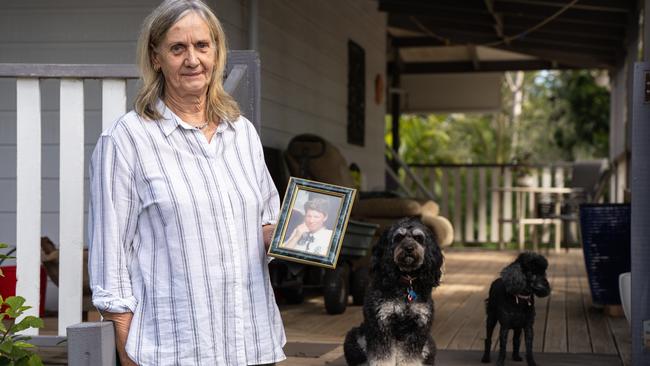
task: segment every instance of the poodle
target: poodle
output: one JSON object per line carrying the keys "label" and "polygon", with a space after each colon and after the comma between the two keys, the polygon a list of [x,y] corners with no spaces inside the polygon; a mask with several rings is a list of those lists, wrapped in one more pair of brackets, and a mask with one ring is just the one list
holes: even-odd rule
{"label": "poodle", "polygon": [[486,305],[487,318],[486,325],[487,331],[484,354],[481,361],[485,363],[490,363],[490,355],[492,334],[497,321],[500,325],[499,342],[499,354],[496,365],[503,366],[505,361],[508,332],[511,328],[514,332],[513,343],[513,351],[512,358],[516,361],[522,361],[519,352],[522,328],[524,332],[526,359],[528,366],[536,365],[533,355],[533,326],[535,315],[535,297],[545,297],[549,295],[551,290],[546,274],[548,263],[547,259],[541,255],[529,252],[520,254],[516,260],[502,270],[500,278],[496,279],[491,285]]}
{"label": "poodle", "polygon": [[367,362],[369,366],[378,365],[411,365],[434,364],[436,348],[431,332],[434,310],[434,306],[431,294],[433,288],[438,286],[442,274],[443,254],[432,231],[417,218],[405,218],[398,221],[385,231],[373,249],[371,267],[371,277],[363,308],[364,322],[358,327],[352,328],[346,335],[344,346],[345,359],[349,365],[359,365]]}

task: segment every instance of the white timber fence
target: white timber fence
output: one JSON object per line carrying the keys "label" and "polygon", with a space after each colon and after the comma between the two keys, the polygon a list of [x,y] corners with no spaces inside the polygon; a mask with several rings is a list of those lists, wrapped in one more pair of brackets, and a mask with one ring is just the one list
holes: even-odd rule
{"label": "white timber fence", "polygon": [[[126,87],[128,79],[138,79],[138,74],[134,65],[70,65],[34,64],[0,64],[0,78],[15,79],[16,87],[16,252],[17,277],[16,293],[26,299],[26,303],[33,307],[24,314],[38,316],[40,297],[40,273],[41,261],[40,254],[42,187],[42,177],[41,82],[45,79],[59,79],[60,121],[59,152],[59,258],[58,335],[65,336],[67,327],[82,322],[82,293],[84,236],[84,210],[88,204],[84,200],[84,173],[88,162],[84,160],[84,105],[84,79],[99,79],[101,83],[101,107],[102,131],[126,111]],[[34,329],[24,332],[35,336],[39,332]]]}
{"label": "white timber fence", "polygon": [[[514,228],[517,208],[524,209],[526,218],[536,216],[551,197],[530,194],[518,195],[507,188],[527,186],[554,188],[568,187],[572,177],[572,164],[563,162],[546,165],[478,164],[411,164],[400,174],[396,174],[400,180],[402,188],[406,190],[407,195],[421,199],[432,199],[440,205],[440,215],[447,217],[452,223],[455,233],[455,242],[471,244],[511,242],[515,239]],[[564,243],[575,243],[577,239],[577,222],[570,222],[560,234]],[[542,228],[540,242],[550,243],[552,227]],[[526,236],[531,238],[534,227],[526,227]]]}

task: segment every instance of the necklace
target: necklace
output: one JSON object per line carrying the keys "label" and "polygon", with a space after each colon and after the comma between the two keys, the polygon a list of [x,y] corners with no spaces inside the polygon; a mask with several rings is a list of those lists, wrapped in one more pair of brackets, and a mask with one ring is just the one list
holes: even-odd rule
{"label": "necklace", "polygon": [[209,125],[209,121],[202,124],[194,126],[196,128],[200,130],[204,129],[205,128]]}

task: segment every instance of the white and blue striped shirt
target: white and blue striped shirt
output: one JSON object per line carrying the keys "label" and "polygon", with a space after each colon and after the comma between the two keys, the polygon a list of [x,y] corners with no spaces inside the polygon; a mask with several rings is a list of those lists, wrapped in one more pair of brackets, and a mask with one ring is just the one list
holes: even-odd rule
{"label": "white and blue striped shirt", "polygon": [[158,107],[164,117],[156,122],[144,119],[130,111],[102,134],[94,151],[91,166],[91,195],[89,229],[89,270],[94,305],[101,311],[134,313],[125,350],[138,365],[245,365],[272,363],[285,359],[282,348],[286,341],[285,334],[270,282],[261,229],[263,224],[276,222],[279,211],[278,194],[265,165],[260,140],[252,124],[242,116],[233,122],[220,123],[210,144],[201,131],[184,122],[160,101]]}

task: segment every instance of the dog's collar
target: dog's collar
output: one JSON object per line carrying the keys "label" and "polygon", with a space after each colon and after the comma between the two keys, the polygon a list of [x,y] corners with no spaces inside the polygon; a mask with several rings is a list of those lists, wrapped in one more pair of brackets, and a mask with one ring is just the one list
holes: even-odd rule
{"label": "dog's collar", "polygon": [[409,275],[402,275],[399,280],[401,284],[405,285],[407,286],[406,293],[406,300],[409,304],[410,303],[416,300],[418,296],[416,292],[414,291],[413,286],[413,281],[417,279],[417,277],[413,277]]}
{"label": "dog's collar", "polygon": [[411,287],[413,282],[413,281],[417,279],[417,277],[413,277],[409,275],[403,275],[401,276],[400,276],[399,280],[401,284]]}
{"label": "dog's collar", "polygon": [[528,306],[531,306],[532,304],[532,295],[515,295],[515,301],[518,305],[520,300],[522,301],[526,301]]}

